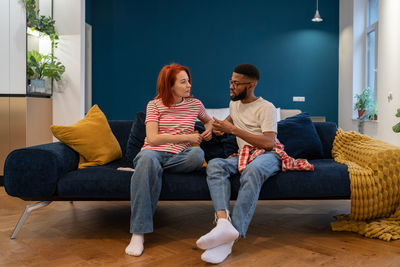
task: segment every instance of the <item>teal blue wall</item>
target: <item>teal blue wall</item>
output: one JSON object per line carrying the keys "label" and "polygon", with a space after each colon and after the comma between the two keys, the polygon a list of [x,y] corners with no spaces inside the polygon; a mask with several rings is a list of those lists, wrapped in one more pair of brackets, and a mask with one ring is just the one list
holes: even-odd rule
{"label": "teal blue wall", "polygon": [[[93,60],[93,104],[98,104],[109,119],[134,119],[136,111],[144,111],[147,103],[155,96],[157,76],[163,65],[175,62],[186,65],[191,69],[193,81],[193,94],[209,108],[227,107],[229,102],[229,90],[228,81],[235,65],[242,63],[252,63],[260,69],[261,77],[255,93],[274,103],[276,107],[287,108],[297,108],[307,112],[314,116],[326,116],[327,120],[337,122],[338,108],[338,54],[339,0],[319,0],[319,10],[324,20],[321,24],[311,22],[315,9],[315,0],[249,0],[245,1],[231,0],[201,0],[197,1],[177,0],[153,0],[141,1],[119,0],[90,0],[86,2],[87,22],[92,24]],[[292,102],[292,96],[306,96],[306,103]]]}

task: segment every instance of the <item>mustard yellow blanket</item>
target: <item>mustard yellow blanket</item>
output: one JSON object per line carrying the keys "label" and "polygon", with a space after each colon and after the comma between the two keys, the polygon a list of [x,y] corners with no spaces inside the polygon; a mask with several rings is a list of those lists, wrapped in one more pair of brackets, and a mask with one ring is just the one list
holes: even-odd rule
{"label": "mustard yellow blanket", "polygon": [[400,239],[400,148],[379,140],[373,139],[367,136],[354,132],[348,132],[338,129],[333,145],[332,154],[335,161],[347,165],[349,173],[351,185],[351,213],[348,215],[342,215],[337,217],[338,221],[330,223],[333,231],[352,231],[371,238],[377,238],[388,241],[393,240]]}

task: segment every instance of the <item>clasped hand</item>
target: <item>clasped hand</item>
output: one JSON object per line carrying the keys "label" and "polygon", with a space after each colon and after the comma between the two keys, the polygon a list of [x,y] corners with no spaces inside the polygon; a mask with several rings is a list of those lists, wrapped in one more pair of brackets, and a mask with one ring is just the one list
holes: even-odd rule
{"label": "clasped hand", "polygon": [[224,134],[225,133],[232,133],[234,126],[232,123],[227,120],[219,120],[214,117],[213,118],[214,121],[212,125],[213,127],[213,133],[219,136]]}
{"label": "clasped hand", "polygon": [[189,137],[189,141],[192,143],[199,144],[203,141],[207,141],[211,140],[212,136],[211,130],[205,130],[202,134],[196,133],[195,133],[188,135]]}

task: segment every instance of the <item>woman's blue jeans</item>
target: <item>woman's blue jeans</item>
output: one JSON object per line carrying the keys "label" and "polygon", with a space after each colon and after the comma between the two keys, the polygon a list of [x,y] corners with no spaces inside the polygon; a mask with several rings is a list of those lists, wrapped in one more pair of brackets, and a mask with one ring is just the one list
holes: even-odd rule
{"label": "woman's blue jeans", "polygon": [[133,165],[135,169],[131,179],[131,215],[130,232],[138,234],[153,232],[153,217],[161,191],[163,170],[167,170],[173,172],[189,172],[201,169],[204,159],[204,153],[202,149],[198,147],[189,147],[177,154],[147,149],[140,151],[133,161]]}
{"label": "woman's blue jeans", "polygon": [[[253,161],[249,163],[243,171],[240,178],[240,186],[237,199],[231,215],[232,223],[243,238],[245,236],[255,210],[261,188],[263,184],[269,177],[274,175],[280,170],[281,160],[279,156],[274,152],[269,151],[256,157]],[[208,162],[207,169],[207,181],[214,206],[215,211],[225,210],[229,210],[229,202],[231,195],[231,185],[229,179],[231,175],[238,173],[238,156],[226,159],[216,158]]]}

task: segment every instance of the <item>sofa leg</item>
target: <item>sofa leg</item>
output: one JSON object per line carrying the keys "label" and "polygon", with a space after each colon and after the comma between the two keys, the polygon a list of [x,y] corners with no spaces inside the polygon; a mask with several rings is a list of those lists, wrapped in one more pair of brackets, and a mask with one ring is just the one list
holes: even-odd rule
{"label": "sofa leg", "polygon": [[33,204],[27,205],[24,212],[18,222],[11,236],[11,239],[15,239],[22,226],[26,220],[29,216],[31,212],[35,210],[46,206],[50,204],[53,201],[42,201]]}

